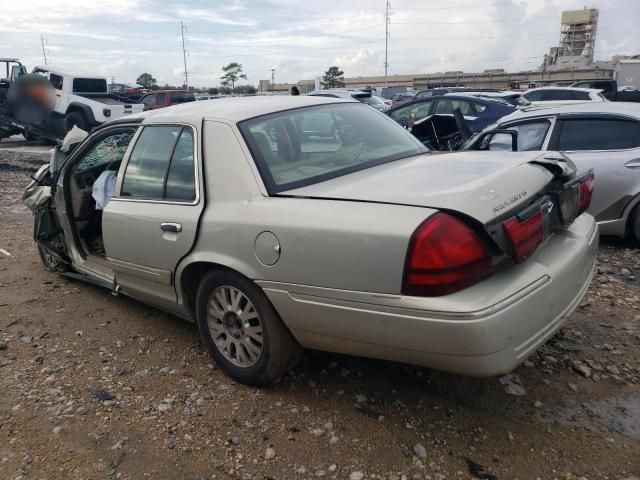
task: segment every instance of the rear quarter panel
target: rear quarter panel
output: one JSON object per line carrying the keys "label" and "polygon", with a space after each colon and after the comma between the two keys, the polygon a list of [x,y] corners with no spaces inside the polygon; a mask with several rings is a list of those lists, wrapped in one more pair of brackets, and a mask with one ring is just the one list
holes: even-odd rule
{"label": "rear quarter panel", "polygon": [[[181,263],[177,273],[178,279],[186,266],[193,262],[208,262],[228,266],[251,279],[363,291],[393,293],[400,293],[405,258],[409,239],[419,224],[436,211],[434,209],[353,201],[271,197],[267,196],[252,159],[236,128],[222,121],[204,121],[203,150],[206,194],[206,206],[200,222],[198,237],[194,249]],[[257,258],[254,247],[257,235],[266,231],[271,232],[279,239],[280,253],[278,261],[272,266],[265,265]]]}

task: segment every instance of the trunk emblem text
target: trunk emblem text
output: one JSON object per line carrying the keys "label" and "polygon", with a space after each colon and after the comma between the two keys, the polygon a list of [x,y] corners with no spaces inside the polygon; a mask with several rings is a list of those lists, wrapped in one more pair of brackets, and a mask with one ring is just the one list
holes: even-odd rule
{"label": "trunk emblem text", "polygon": [[508,199],[493,207],[492,210],[495,214],[515,203],[528,195],[526,191],[522,191],[508,198]]}

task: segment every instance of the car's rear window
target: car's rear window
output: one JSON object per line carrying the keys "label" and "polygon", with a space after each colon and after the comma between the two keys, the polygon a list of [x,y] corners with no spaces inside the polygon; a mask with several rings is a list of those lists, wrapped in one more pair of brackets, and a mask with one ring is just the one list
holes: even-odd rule
{"label": "car's rear window", "polygon": [[371,108],[359,103],[348,103],[307,107],[254,118],[240,123],[239,127],[250,148],[259,170],[270,193],[276,193],[317,183],[371,167],[429,151],[418,140],[392,120]]}

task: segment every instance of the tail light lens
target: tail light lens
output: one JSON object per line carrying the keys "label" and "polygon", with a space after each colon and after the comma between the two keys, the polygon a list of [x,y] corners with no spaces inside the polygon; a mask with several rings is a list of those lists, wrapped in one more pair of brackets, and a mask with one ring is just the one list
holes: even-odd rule
{"label": "tail light lens", "polygon": [[493,274],[492,259],[483,243],[474,231],[454,216],[439,212],[420,225],[411,238],[405,268],[402,292],[406,295],[421,296],[440,296],[456,292],[472,285]]}
{"label": "tail light lens", "polygon": [[595,178],[593,169],[590,169],[586,174],[584,179],[580,179],[579,190],[578,211],[577,215],[584,213],[589,207],[591,202]]}
{"label": "tail light lens", "polygon": [[512,217],[503,223],[504,228],[512,243],[514,252],[513,258],[518,264],[525,260],[541,245],[544,240],[544,221],[542,211],[538,211],[525,220],[521,220],[516,217]]}

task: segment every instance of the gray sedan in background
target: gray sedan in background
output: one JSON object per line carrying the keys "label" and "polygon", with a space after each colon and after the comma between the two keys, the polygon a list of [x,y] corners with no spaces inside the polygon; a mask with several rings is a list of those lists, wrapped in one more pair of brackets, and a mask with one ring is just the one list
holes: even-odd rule
{"label": "gray sedan in background", "polygon": [[581,173],[593,168],[597,180],[589,213],[594,215],[599,224],[601,234],[622,236],[631,234],[640,242],[640,103],[591,102],[587,103],[554,107],[532,107],[508,115],[470,139],[463,150],[512,150],[512,137],[504,130],[517,132],[517,151],[561,151],[568,154]]}

